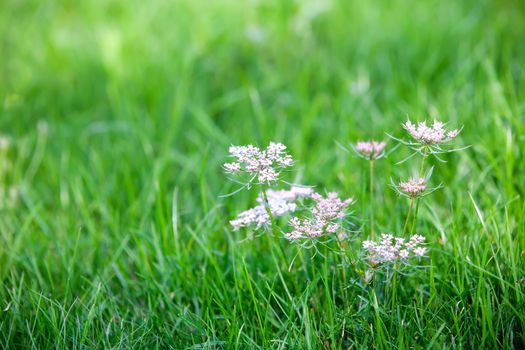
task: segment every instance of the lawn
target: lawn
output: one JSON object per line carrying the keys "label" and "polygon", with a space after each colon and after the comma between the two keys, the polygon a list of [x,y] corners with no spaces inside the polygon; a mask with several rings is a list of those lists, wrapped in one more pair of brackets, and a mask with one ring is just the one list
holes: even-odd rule
{"label": "lawn", "polygon": [[[102,348],[219,349],[409,349],[525,349],[525,6],[522,1],[450,0],[265,1],[201,0],[157,1],[37,1],[3,0],[0,11],[0,349],[98,349]],[[258,186],[224,197],[240,188],[223,169],[231,145],[255,145],[264,149],[271,141],[284,143],[296,163],[282,177],[286,182],[309,185],[322,195],[334,190],[344,199],[353,198],[347,225],[351,238],[333,250],[334,242],[303,245],[285,238],[288,216],[275,220],[273,227],[235,229],[229,222],[256,203]],[[420,155],[398,163],[411,154],[409,148],[390,137],[410,139],[402,124],[407,121],[445,121],[447,128],[463,128],[452,144],[464,150],[440,155],[446,163],[429,156],[425,168],[434,168],[429,183],[444,186],[419,201],[414,233],[426,236],[426,254],[398,273],[395,266],[381,271],[364,255],[363,242],[371,237],[370,213],[374,213],[374,232],[402,235],[410,200],[399,195],[391,185],[420,170]],[[374,161],[374,194],[370,194],[369,162],[343,150],[359,140],[385,140],[388,157]],[[282,181],[275,188],[288,188]]]}

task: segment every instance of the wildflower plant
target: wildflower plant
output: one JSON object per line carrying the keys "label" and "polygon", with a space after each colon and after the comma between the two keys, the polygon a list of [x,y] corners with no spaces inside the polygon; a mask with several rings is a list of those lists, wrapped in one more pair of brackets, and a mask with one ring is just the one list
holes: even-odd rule
{"label": "wildflower plant", "polygon": [[433,169],[431,168],[424,178],[425,162],[428,157],[432,156],[440,162],[445,162],[440,156],[441,154],[453,152],[468,148],[469,147],[457,148],[450,147],[450,143],[460,134],[461,129],[454,129],[448,130],[445,123],[435,120],[431,125],[424,121],[416,124],[408,120],[402,124],[409,137],[408,141],[396,138],[387,134],[393,139],[406,146],[413,151],[408,157],[397,163],[399,164],[418,154],[422,156],[419,173],[418,177],[414,177],[397,185],[392,182],[392,186],[398,194],[405,196],[410,198],[410,204],[407,216],[403,230],[403,234],[405,233],[415,200],[415,213],[411,230],[412,234],[416,225],[420,202],[421,198],[433,192],[441,187],[428,188],[427,184]]}
{"label": "wildflower plant", "polygon": [[450,143],[458,136],[462,129],[456,129],[446,130],[446,124],[440,121],[436,120],[431,124],[427,125],[427,121],[419,122],[417,125],[408,120],[402,124],[409,136],[409,140],[400,139],[388,134],[387,135],[400,143],[409,147],[413,152],[406,158],[398,163],[401,163],[417,154],[419,154],[425,158],[431,155],[441,162],[445,162],[439,155],[465,149],[468,147],[458,148],[454,148],[450,147]]}
{"label": "wildflower plant", "polygon": [[310,240],[314,240],[321,237],[338,233],[342,228],[341,224],[343,220],[347,215],[346,209],[352,204],[353,199],[349,198],[345,200],[340,199],[336,192],[329,192],[325,198],[318,193],[313,193],[311,197],[315,203],[305,218],[301,218],[295,217],[290,220],[289,223],[293,230],[284,236],[291,241]]}
{"label": "wildflower plant", "polygon": [[[459,135],[460,129],[447,130],[444,123],[435,120],[431,126],[422,121],[416,125],[408,121],[402,125],[411,139],[407,141],[397,139],[400,143],[386,152],[387,144],[383,141],[359,141],[351,146],[357,156],[369,162],[370,176],[370,237],[362,242],[363,254],[357,254],[351,265],[355,266],[355,261],[363,261],[368,268],[364,273],[364,281],[368,286],[370,275],[374,280],[374,293],[376,284],[376,272],[383,267],[390,283],[392,308],[395,306],[398,269],[403,266],[411,266],[410,261],[426,256],[428,249],[424,246],[426,238],[422,235],[413,234],[417,219],[419,200],[443,186],[430,187],[429,183],[433,170],[432,166],[425,174],[425,161],[428,156],[432,155],[441,160],[438,155],[442,153],[456,151],[446,146]],[[230,147],[229,152],[235,161],[222,165],[227,174],[241,178],[242,189],[257,185],[260,189],[256,206],[240,213],[230,223],[235,230],[245,227],[252,227],[256,229],[271,227],[274,234],[278,232],[274,219],[288,215],[292,215],[288,222],[289,229],[280,231],[288,241],[295,243],[302,248],[314,248],[317,255],[319,244],[326,248],[323,252],[341,253],[344,282],[346,279],[347,255],[352,252],[346,242],[350,232],[349,209],[354,202],[353,198],[342,199],[336,191],[322,195],[309,187],[293,186],[286,190],[278,190],[273,188],[281,179],[281,174],[295,163],[284,144],[271,142],[264,150],[252,145]],[[397,148],[401,144],[407,145],[413,152],[409,158],[418,154],[422,156],[419,173],[407,179],[395,182],[391,179],[391,186],[398,195],[409,199],[410,203],[401,236],[383,233],[377,242],[374,235],[374,162],[385,157]],[[339,243],[336,250],[331,248],[333,240]],[[412,228],[406,237],[410,220],[412,218]],[[415,215],[412,214],[415,203]]]}
{"label": "wildflower plant", "polygon": [[267,148],[262,150],[252,145],[240,146],[231,146],[229,149],[230,155],[237,160],[230,163],[225,163],[223,166],[226,172],[232,174],[244,173],[249,175],[249,179],[246,183],[247,186],[254,183],[261,184],[270,184],[277,181],[282,170],[292,166],[293,162],[291,155],[286,152],[287,147],[281,143],[270,142]]}
{"label": "wildflower plant", "polygon": [[[301,199],[310,197],[314,191],[311,188],[305,187],[292,186],[289,190],[276,190],[268,189],[267,194],[269,208],[274,218],[280,217],[293,212],[297,209],[297,201]],[[229,221],[235,230],[245,227],[253,226],[257,229],[271,224],[269,215],[264,204],[264,197],[260,194],[257,199],[258,205],[239,214],[236,219]]]}
{"label": "wildflower plant", "polygon": [[[277,183],[283,170],[293,165],[293,160],[290,154],[286,152],[287,147],[281,143],[270,142],[266,149],[262,150],[254,145],[236,146],[231,146],[229,149],[230,156],[235,158],[235,162],[225,163],[223,167],[227,174],[242,175],[247,175],[243,182],[241,179],[242,187],[231,194],[234,194],[246,188],[250,188],[254,184],[259,185],[260,190],[260,194],[259,198],[266,212],[272,227],[272,231],[276,231],[272,207],[267,192],[267,188]],[[260,208],[255,207],[253,211],[244,212],[244,215],[233,223],[239,227],[245,226],[253,220],[260,222],[264,221],[264,216],[260,216]],[[273,207],[276,208],[275,202]]]}
{"label": "wildflower plant", "polygon": [[386,143],[382,141],[358,141],[355,145],[351,145],[358,156],[371,161],[379,159],[385,156],[385,152]]}
{"label": "wildflower plant", "polygon": [[[374,180],[374,163],[375,161],[385,157],[390,153],[394,151],[397,146],[393,148],[387,154],[386,149],[386,142],[382,141],[371,140],[369,141],[359,141],[351,145],[352,150],[357,157],[367,160],[369,163],[369,186],[370,196],[369,200],[370,204],[369,216],[370,220],[369,224],[370,226],[370,236],[373,240],[375,238],[374,227],[374,205],[375,201]],[[349,152],[349,150],[340,144],[338,144],[341,148],[347,152]]]}
{"label": "wildflower plant", "polygon": [[367,240],[363,242],[363,247],[366,251],[369,261],[375,264],[379,264],[391,262],[405,262],[412,258],[423,257],[428,249],[422,246],[425,240],[425,237],[420,235],[413,235],[408,240],[402,237],[396,237],[391,234],[382,233],[380,242],[375,242],[371,240]]}

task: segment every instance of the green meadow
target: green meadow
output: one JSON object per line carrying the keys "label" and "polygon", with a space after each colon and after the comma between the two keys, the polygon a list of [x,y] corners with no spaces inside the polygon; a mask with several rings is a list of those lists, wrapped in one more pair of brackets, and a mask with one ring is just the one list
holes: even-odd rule
{"label": "green meadow", "polygon": [[[522,1],[292,0],[67,1],[3,0],[0,7],[0,349],[525,349],[525,5]],[[361,140],[385,140],[390,150],[398,143],[386,135],[409,139],[402,122],[443,120],[451,128],[463,128],[453,145],[470,148],[441,156],[446,162],[427,160],[434,168],[430,184],[443,187],[421,200],[414,232],[426,236],[428,254],[393,286],[390,280],[368,281],[372,269],[363,258],[362,242],[369,237],[370,196],[368,162],[339,148]],[[284,143],[296,162],[283,178],[288,182],[310,185],[322,194],[332,190],[354,201],[349,218],[355,231],[343,258],[327,249],[322,254],[290,242],[282,235],[252,228],[233,229],[229,221],[256,203],[257,187],[223,198],[240,187],[223,174],[230,145],[267,145],[271,141]],[[399,164],[411,151],[402,145],[384,159],[375,161],[375,231],[401,235],[410,201],[398,195],[390,185],[420,169],[418,156]],[[286,216],[275,224],[286,233]]]}

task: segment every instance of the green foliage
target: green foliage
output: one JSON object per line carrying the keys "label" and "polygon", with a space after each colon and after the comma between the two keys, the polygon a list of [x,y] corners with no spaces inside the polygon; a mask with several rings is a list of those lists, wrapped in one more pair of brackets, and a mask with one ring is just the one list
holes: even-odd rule
{"label": "green foliage", "polygon": [[[520,1],[334,1],[132,1],[4,1],[0,5],[0,132],[11,139],[11,147],[0,156],[1,205],[0,214],[0,348],[192,348],[279,348],[283,349],[378,348],[523,348],[525,327],[525,105],[525,9]],[[341,151],[334,141],[342,143],[370,138],[403,137],[401,124],[409,115],[413,120],[437,117],[464,128],[457,142],[472,148],[445,156],[446,164],[429,161],[435,166],[432,181],[446,186],[425,199],[419,211],[418,231],[430,241],[430,266],[398,281],[397,303],[393,309],[379,293],[375,299],[359,274],[342,268],[338,256],[311,257],[279,236],[245,240],[250,231],[232,231],[227,221],[252,204],[255,193],[218,198],[236,189],[220,171],[230,144],[266,144],[271,140],[285,142],[298,163],[290,181],[319,186],[358,199],[354,207],[357,224],[365,224],[369,209],[367,164]],[[388,186],[390,177],[404,177],[419,166],[413,158],[403,165],[393,165],[410,154],[401,147],[387,159],[376,162],[376,223],[382,232],[401,232],[409,202],[397,196]],[[364,234],[348,249],[359,249]]]}

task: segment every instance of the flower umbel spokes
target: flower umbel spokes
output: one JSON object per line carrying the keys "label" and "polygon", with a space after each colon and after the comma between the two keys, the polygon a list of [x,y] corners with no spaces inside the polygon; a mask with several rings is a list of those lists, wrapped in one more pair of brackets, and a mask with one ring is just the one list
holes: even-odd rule
{"label": "flower umbel spokes", "polygon": [[[313,188],[294,186],[287,190],[275,190],[269,189],[267,192],[268,204],[271,212],[275,218],[283,216],[289,213],[294,212],[297,208],[297,201],[300,199],[310,197],[313,192]],[[255,230],[265,226],[269,226],[271,223],[264,201],[262,194],[259,194],[257,199],[258,205],[239,214],[236,219],[229,221],[236,231],[242,227],[255,226]]]}
{"label": "flower umbel spokes", "polygon": [[282,170],[293,165],[293,160],[290,154],[286,152],[286,146],[281,143],[270,142],[267,148],[262,150],[252,145],[240,146],[231,146],[229,149],[230,155],[237,160],[231,163],[225,163],[223,166],[227,173],[245,173],[250,175],[249,183],[255,182],[259,184],[266,184],[277,181]]}
{"label": "flower umbel spokes", "polygon": [[370,160],[374,160],[379,159],[385,156],[384,150],[385,152],[386,143],[382,141],[359,141],[353,147],[357,155],[363,158]]}
{"label": "flower umbel spokes", "polygon": [[440,161],[445,162],[438,155],[462,150],[469,147],[457,148],[450,148],[450,142],[452,141],[458,136],[462,129],[456,129],[448,130],[445,128],[446,124],[440,121],[436,120],[431,124],[427,125],[427,121],[419,122],[417,125],[408,120],[402,124],[404,129],[406,130],[411,139],[412,140],[407,141],[400,139],[388,134],[387,135],[393,139],[407,146],[415,152],[398,163],[401,163],[410,158],[416,154],[420,154],[424,157],[431,155]]}
{"label": "flower umbel spokes", "polygon": [[441,188],[442,187],[441,183],[439,186],[431,188],[427,186],[432,173],[433,167],[429,169],[429,170],[424,178],[416,176],[411,177],[407,180],[401,181],[397,184],[391,178],[391,186],[399,195],[413,199],[421,198],[426,196]]}
{"label": "flower umbel spokes", "polygon": [[292,226],[293,230],[285,235],[290,240],[313,239],[320,237],[324,235],[337,233],[341,227],[341,221],[345,218],[347,207],[353,202],[352,198],[341,200],[336,192],[331,192],[325,197],[315,192],[311,197],[316,202],[314,207],[310,211],[310,217],[300,219],[296,217],[292,218],[289,223]]}
{"label": "flower umbel spokes", "polygon": [[432,126],[427,126],[426,122],[419,122],[417,126],[409,120],[403,124],[404,128],[415,141],[416,143],[428,145],[437,145],[445,143],[450,141],[457,137],[460,132],[459,128],[448,131],[445,129],[445,125],[442,121],[434,120]]}
{"label": "flower umbel spokes", "polygon": [[407,240],[401,237],[396,237],[391,234],[382,233],[380,242],[376,242],[369,240],[363,242],[363,247],[366,251],[370,262],[374,264],[389,262],[394,262],[405,261],[411,258],[420,257],[424,256],[428,249],[422,246],[425,239],[425,237],[418,235],[413,235]]}

